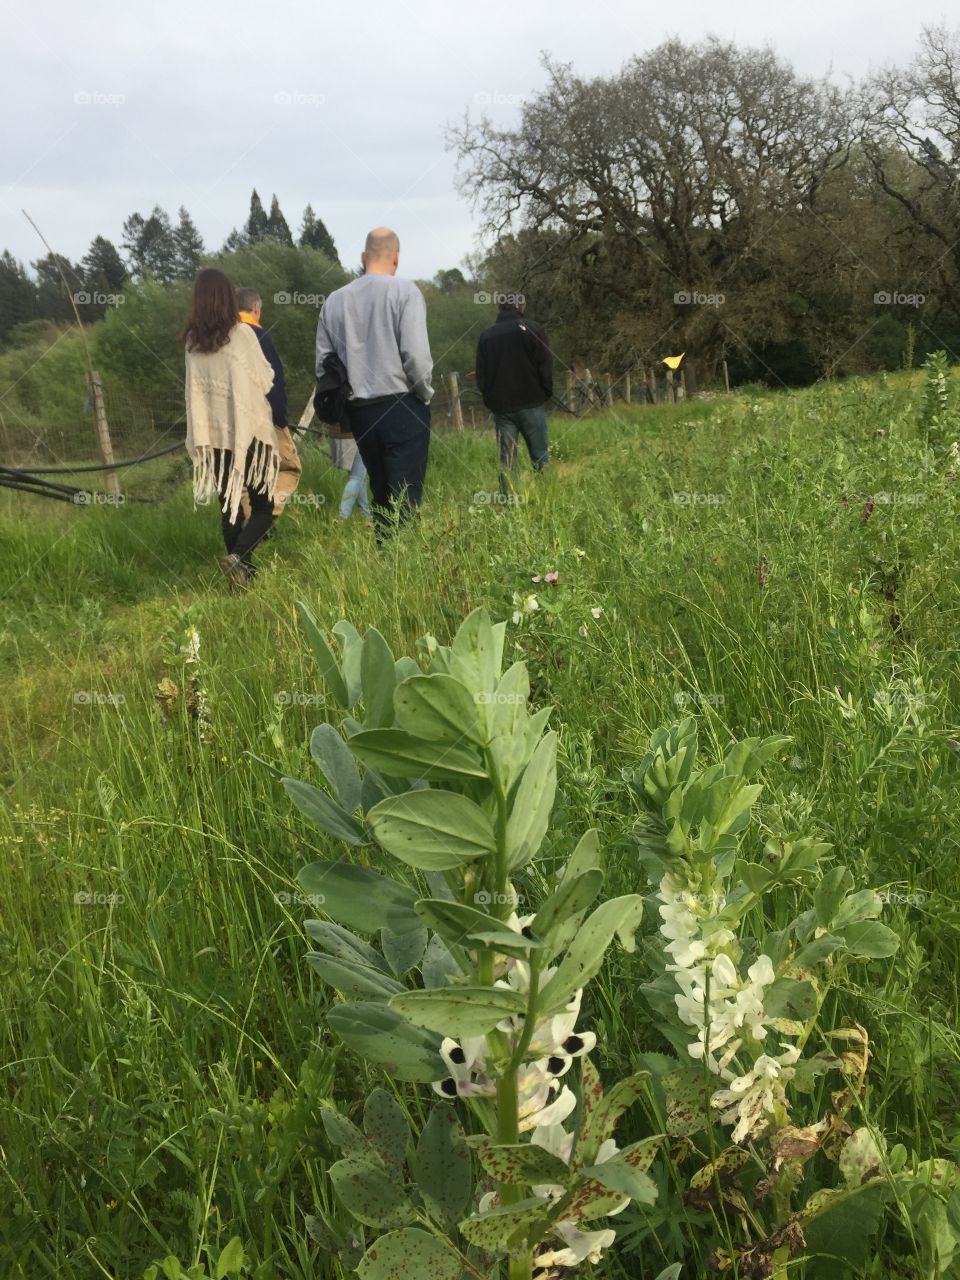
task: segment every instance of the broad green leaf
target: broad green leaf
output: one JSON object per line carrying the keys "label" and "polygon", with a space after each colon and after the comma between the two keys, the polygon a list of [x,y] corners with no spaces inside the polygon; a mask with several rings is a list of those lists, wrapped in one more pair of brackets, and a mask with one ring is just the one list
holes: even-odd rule
{"label": "broad green leaf", "polygon": [[827,933],[815,939],[797,951],[793,959],[793,964],[806,968],[822,963],[827,958],[838,948],[843,946],[843,939],[838,935]]}
{"label": "broad green leaf", "polygon": [[566,1185],[573,1180],[571,1169],[562,1159],[540,1146],[530,1142],[507,1145],[496,1145],[490,1140],[476,1146],[477,1155],[486,1172],[499,1182],[504,1183],[533,1185],[548,1184]]}
{"label": "broad green leaf", "polygon": [[396,682],[398,686],[404,681],[412,676],[422,674],[421,668],[415,659],[407,655],[403,655],[397,659],[395,664]]}
{"label": "broad green leaf", "polygon": [[378,1227],[391,1227],[405,1224],[413,1218],[414,1211],[402,1187],[386,1169],[378,1158],[356,1154],[348,1156],[332,1165],[328,1171],[328,1176],[340,1200],[351,1215],[367,1225]]}
{"label": "broad green leaf", "polygon": [[695,1135],[708,1126],[711,1114],[709,1101],[715,1086],[714,1077],[705,1077],[703,1069],[685,1066],[667,1073],[662,1079],[667,1105],[666,1129],[668,1134],[674,1137],[687,1137]]}
{"label": "broad green leaf", "polygon": [[354,846],[361,846],[370,842],[362,825],[324,792],[310,784],[284,776],[281,782],[296,807],[325,832]]}
{"label": "broad green leaf", "polygon": [[476,1214],[459,1222],[460,1231],[467,1240],[485,1250],[496,1253],[501,1253],[515,1250],[525,1242],[539,1242],[550,1220],[550,1202],[534,1198],[529,1198],[512,1205],[500,1205],[481,1214]]}
{"label": "broad green leaf", "polygon": [[418,895],[412,888],[370,869],[339,861],[319,861],[308,864],[298,874],[297,879],[304,891],[319,904],[324,913],[338,922],[362,933],[373,934],[386,927],[397,933],[419,929],[420,922],[414,908]]}
{"label": "broad green leaf", "polygon": [[473,1184],[471,1156],[455,1113],[449,1106],[440,1105],[433,1108],[421,1133],[416,1149],[414,1165],[415,1180],[427,1210],[431,1217],[446,1229],[451,1229],[466,1209],[473,1191]]}
{"label": "broad green leaf", "polygon": [[847,950],[857,956],[873,959],[887,958],[894,955],[899,947],[899,936],[890,928],[874,920],[864,920],[859,922],[848,924],[836,930]]}
{"label": "broad green leaf", "polygon": [[360,963],[387,973],[387,967],[383,957],[371,946],[353,933],[339,925],[331,922],[311,919],[304,922],[305,931],[321,950],[348,963]]}
{"label": "broad green leaf", "polygon": [[814,905],[817,923],[822,928],[829,927],[841,902],[853,886],[853,877],[845,866],[837,866],[830,869],[819,883],[814,895]]}
{"label": "broad green leaf", "polygon": [[[578,1165],[593,1162],[601,1144],[613,1135],[617,1122],[627,1109],[648,1092],[649,1072],[640,1071],[615,1083],[609,1090],[601,1094],[589,1075],[584,1075],[584,1087],[593,1082],[593,1094],[590,1107],[585,1107],[579,1137],[575,1151],[575,1161]],[[653,1143],[659,1142],[659,1138],[648,1140]]]}
{"label": "broad green leaf", "polygon": [[645,910],[642,896],[632,894],[608,900],[600,905],[584,923],[571,943],[565,956],[540,994],[540,1017],[548,1016],[559,1011],[570,999],[574,992],[594,977],[601,967],[607,949],[617,934],[626,950],[633,950],[633,936]]}
{"label": "broad green leaf", "polygon": [[590,828],[579,840],[561,875],[561,884],[594,869],[601,869],[599,833],[598,829]]}
{"label": "broad green leaf", "polygon": [[403,1176],[410,1134],[410,1130],[405,1114],[393,1095],[382,1088],[375,1088],[368,1096],[364,1106],[363,1125],[366,1138],[383,1161],[385,1166],[399,1178]]}
{"label": "broad green leaf", "polygon": [[593,869],[571,879],[562,880],[560,886],[541,906],[531,926],[532,932],[548,944],[550,958],[569,943],[579,930],[586,912],[599,893],[603,883],[603,873],[598,869]]}
{"label": "broad green leaf", "polygon": [[871,1178],[879,1176],[883,1171],[884,1151],[874,1135],[868,1128],[862,1127],[854,1132],[843,1145],[839,1157],[839,1167],[848,1188],[855,1189]]}
{"label": "broad green leaf", "polygon": [[423,984],[425,988],[443,988],[462,976],[462,971],[457,961],[444,940],[439,934],[435,933],[430,939],[423,958],[422,967]]}
{"label": "broad green leaf", "polygon": [[445,791],[425,790],[381,801],[368,815],[368,821],[378,841],[385,850],[408,865],[424,869],[447,870],[488,855],[497,849],[492,823],[480,807],[462,795]]}
{"label": "broad green leaf", "polygon": [[300,619],[324,682],[339,705],[345,709],[349,709],[350,703],[346,685],[336,658],[322,634],[309,608],[302,602],[298,602],[297,608]]}
{"label": "broad green leaf", "polygon": [[381,930],[381,944],[384,955],[394,974],[399,978],[420,963],[428,940],[428,930],[422,926],[418,929],[411,929],[397,934],[388,928]]}
{"label": "broad green leaf", "polygon": [[487,609],[478,608],[471,612],[458,629],[451,646],[452,654],[451,674],[457,675],[468,688],[476,692],[492,693],[496,689],[502,657],[504,629],[501,623],[498,628],[492,627]]}
{"label": "broad green leaf", "polygon": [[323,980],[346,997],[372,998],[377,1000],[386,1001],[393,995],[405,989],[402,984],[378,969],[356,962],[346,963],[328,955],[312,952],[307,954],[307,961]]}
{"label": "broad green leaf", "polygon": [[350,739],[350,749],[369,767],[393,778],[427,778],[441,781],[486,778],[485,767],[478,752],[466,742],[459,745],[426,741],[416,737],[399,728],[362,730]]}
{"label": "broad green leaf", "polygon": [[451,1246],[435,1236],[416,1228],[405,1228],[382,1235],[372,1243],[357,1266],[359,1280],[460,1280],[462,1274],[460,1258]]}
{"label": "broad green leaf", "polygon": [[417,674],[406,681],[395,690],[394,703],[397,723],[416,737],[447,744],[460,743],[466,738],[480,746],[488,739],[481,727],[478,718],[478,698],[460,681],[451,676],[440,673],[429,675]]}
{"label": "broad green leaf", "polygon": [[839,931],[842,926],[856,923],[879,916],[882,910],[883,903],[878,893],[871,889],[865,889],[848,895],[840,904],[832,919],[831,926],[834,931]]}
{"label": "broad green leaf", "polygon": [[394,720],[393,698],[396,685],[395,659],[384,637],[376,628],[370,628],[363,637],[360,662],[361,679],[365,714],[364,723],[367,728],[389,727]]}
{"label": "broad green leaf", "polygon": [[417,913],[452,945],[475,949],[479,945],[490,947],[505,955],[523,959],[528,958],[531,951],[542,947],[541,942],[535,938],[528,939],[518,932],[510,929],[499,919],[478,908],[445,900],[423,899],[416,904]]}
{"label": "broad green leaf", "polygon": [[220,1254],[216,1270],[216,1280],[223,1280],[232,1275],[239,1275],[245,1261],[245,1256],[240,1237],[236,1236],[231,1238]]}
{"label": "broad green leaf", "polygon": [[349,708],[353,708],[361,696],[362,689],[360,667],[362,644],[362,639],[358,631],[349,621],[340,620],[333,626],[332,631],[340,640],[342,649],[341,670],[347,691]]}
{"label": "broad green leaf", "polygon": [[310,743],[311,755],[331,786],[335,797],[342,809],[352,815],[360,805],[361,781],[353,755],[341,736],[331,724],[320,724],[313,730]]}
{"label": "broad green leaf", "polygon": [[346,1003],[333,1006],[326,1014],[326,1022],[348,1047],[368,1062],[381,1068],[396,1079],[429,1084],[443,1077],[445,1068],[439,1053],[441,1038],[414,1025],[388,1006],[376,1003]]}
{"label": "broad green leaf", "polygon": [[401,992],[392,998],[389,1007],[408,1018],[410,1022],[456,1039],[487,1034],[503,1019],[526,1012],[526,998],[519,993],[503,988],[452,986],[438,989]]}
{"label": "broad green leaf", "polygon": [[[869,1184],[853,1191],[839,1190],[816,1192],[808,1201],[804,1213],[803,1231],[807,1242],[805,1254],[817,1280],[848,1280],[851,1272],[862,1273],[874,1254],[873,1238],[881,1226],[884,1201],[884,1188],[877,1184]],[[812,1205],[814,1212],[807,1217]]]}
{"label": "broad green leaf", "polygon": [[621,1196],[627,1196],[638,1203],[649,1206],[654,1204],[657,1198],[657,1186],[649,1175],[617,1157],[608,1161],[581,1169],[583,1175],[600,1184],[607,1190]]}
{"label": "broad green leaf", "polygon": [[817,994],[812,984],[808,981],[800,981],[782,976],[766,989],[763,998],[763,1006],[766,1016],[773,1018],[787,1018],[805,1022],[817,1013]]}
{"label": "broad green leaf", "polygon": [[350,1119],[332,1107],[322,1104],[319,1109],[322,1124],[328,1140],[344,1154],[356,1154],[367,1156],[372,1154],[373,1149],[364,1135]]}
{"label": "broad green leaf", "polygon": [[556,755],[558,738],[556,732],[550,732],[539,743],[521,778],[512,803],[507,825],[507,864],[509,868],[526,865],[536,856],[547,830],[556,790]]}

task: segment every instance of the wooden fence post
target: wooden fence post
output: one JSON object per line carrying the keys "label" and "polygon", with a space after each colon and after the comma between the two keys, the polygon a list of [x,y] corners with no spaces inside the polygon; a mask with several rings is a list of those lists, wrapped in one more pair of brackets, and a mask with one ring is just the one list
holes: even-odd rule
{"label": "wooden fence post", "polygon": [[677,398],[676,388],[674,378],[674,370],[668,367],[666,370],[667,398],[671,403],[675,403]]}
{"label": "wooden fence post", "polygon": [[566,379],[566,406],[570,411],[575,412],[576,408],[575,400],[576,396],[575,385],[576,381],[573,369],[568,369]]}
{"label": "wooden fence post", "polygon": [[722,361],[723,374],[726,393],[730,394],[730,383],[727,362],[725,358]]}
{"label": "wooden fence post", "polygon": [[604,376],[605,387],[604,396],[604,402],[606,407],[611,407],[613,404],[613,381],[612,374],[608,372]]}
{"label": "wooden fence post", "polygon": [[[102,383],[98,374],[92,370],[88,375],[88,381],[95,420],[100,455],[105,467],[113,467],[114,457],[103,395]],[[120,490],[119,478],[115,470],[106,470],[105,475],[105,487],[111,495],[119,495]]]}
{"label": "wooden fence post", "polygon": [[448,391],[450,399],[453,427],[459,431],[463,431],[464,427],[462,408],[459,396],[458,376],[456,372],[448,374]]}
{"label": "wooden fence post", "polygon": [[631,384],[631,374],[628,370],[623,376],[623,389],[624,399],[627,404],[632,403]]}
{"label": "wooden fence post", "polygon": [[679,371],[680,376],[679,385],[677,392],[677,399],[685,401],[687,389],[685,370],[681,367]]}
{"label": "wooden fence post", "polygon": [[657,404],[657,391],[655,368],[651,366],[647,371],[647,381],[649,390],[650,400],[652,404]]}

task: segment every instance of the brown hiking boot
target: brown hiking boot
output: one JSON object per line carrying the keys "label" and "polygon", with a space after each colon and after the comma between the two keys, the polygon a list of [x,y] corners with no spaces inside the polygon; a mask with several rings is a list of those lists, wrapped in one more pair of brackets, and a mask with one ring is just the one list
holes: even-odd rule
{"label": "brown hiking boot", "polygon": [[250,573],[248,568],[237,554],[230,554],[220,559],[219,564],[228,582],[231,594],[236,594],[245,590],[249,583]]}

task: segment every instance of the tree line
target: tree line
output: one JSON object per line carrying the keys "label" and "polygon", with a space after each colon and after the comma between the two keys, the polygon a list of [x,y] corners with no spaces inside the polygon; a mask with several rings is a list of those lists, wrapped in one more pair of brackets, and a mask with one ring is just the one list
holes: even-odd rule
{"label": "tree line", "polygon": [[[0,256],[0,346],[10,343],[19,327],[34,321],[61,323],[74,320],[70,294],[80,303],[81,318],[93,320],[103,316],[112,299],[129,283],[152,279],[164,285],[193,278],[206,252],[202,236],[186,208],[180,206],[176,223],[159,204],[146,216],[134,211],[123,223],[121,247],[105,236],[95,236],[86,254],[77,262],[53,251],[31,263],[33,275],[7,249]],[[309,203],[304,210],[296,243],[275,194],[268,213],[254,188],[246,223],[230,232],[221,252],[230,252],[256,244],[268,238],[284,246],[314,249],[339,265],[334,239]]]}
{"label": "tree line", "polygon": [[689,380],[716,377],[723,358],[737,377],[789,382],[911,363],[939,346],[960,352],[960,32],[933,26],[923,31],[917,53],[906,67],[885,69],[847,87],[801,75],[769,49],[742,48],[714,37],[693,45],[674,39],[628,60],[617,74],[588,78],[546,57],[547,86],[524,101],[517,124],[504,128],[469,115],[449,128],[448,143],[458,156],[461,189],[476,205],[492,249],[478,268],[487,285],[503,292],[522,293],[560,349],[587,354],[598,366],[620,369],[686,350]]}

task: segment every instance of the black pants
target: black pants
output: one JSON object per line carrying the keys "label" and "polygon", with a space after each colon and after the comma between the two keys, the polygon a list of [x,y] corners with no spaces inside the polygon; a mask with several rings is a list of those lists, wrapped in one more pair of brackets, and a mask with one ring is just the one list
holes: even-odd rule
{"label": "black pants", "polygon": [[244,519],[242,509],[238,508],[236,520],[232,520],[222,509],[232,461],[232,451],[216,451],[215,464],[219,470],[222,466],[219,493],[221,505],[221,523],[224,542],[227,552],[239,556],[248,568],[252,568],[252,552],[257,545],[269,532],[274,520],[273,501],[264,488],[254,488],[249,481],[249,469],[253,453],[252,446],[247,457],[247,482],[251,511],[249,519]]}
{"label": "black pants", "polygon": [[382,535],[390,526],[394,510],[398,508],[401,524],[412,509],[419,506],[422,499],[430,439],[430,409],[416,396],[408,394],[387,399],[348,404],[349,418],[358,449],[369,476],[378,535]]}

